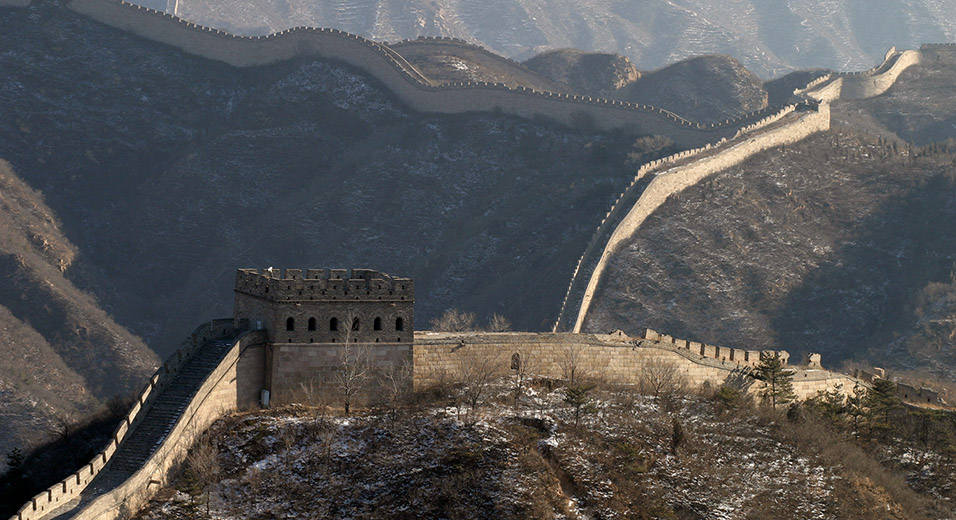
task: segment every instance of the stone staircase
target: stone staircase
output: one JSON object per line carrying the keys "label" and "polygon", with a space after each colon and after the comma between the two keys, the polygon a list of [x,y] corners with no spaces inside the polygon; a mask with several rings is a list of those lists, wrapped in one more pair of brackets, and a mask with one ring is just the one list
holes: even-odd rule
{"label": "stone staircase", "polygon": [[50,513],[46,518],[60,520],[70,519],[96,498],[120,485],[136,472],[153,454],[166,438],[205,379],[219,364],[232,345],[233,340],[215,340],[205,342],[189,361],[185,363],[171,381],[153,401],[143,417],[135,426],[134,430],[124,439],[107,465],[81,494],[79,498]]}

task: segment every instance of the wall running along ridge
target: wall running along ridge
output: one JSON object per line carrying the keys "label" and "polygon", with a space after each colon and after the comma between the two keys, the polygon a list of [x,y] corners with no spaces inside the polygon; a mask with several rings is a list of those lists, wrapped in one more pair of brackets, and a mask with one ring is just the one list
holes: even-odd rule
{"label": "wall running along ridge", "polygon": [[[656,365],[674,367],[688,390],[713,389],[725,384],[750,391],[760,391],[764,385],[748,375],[759,361],[759,352],[700,344],[647,331],[644,338],[631,338],[622,334],[516,333],[451,333],[417,332],[414,353],[414,380],[416,389],[454,380],[472,363],[491,360],[496,375],[503,376],[510,374],[515,359],[533,366],[533,375],[566,380],[569,357],[575,356],[577,373],[587,378],[622,384],[639,384],[644,370],[654,370]],[[846,375],[809,367],[788,367],[794,371],[793,386],[798,399],[805,399],[816,395],[818,391],[838,389],[848,393],[855,385],[866,386],[863,382]],[[780,352],[781,359],[787,360],[787,352]]]}
{"label": "wall running along ridge", "polygon": [[179,48],[189,53],[241,67],[259,66],[302,56],[310,56],[339,61],[358,68],[382,83],[402,102],[414,110],[429,113],[453,114],[475,112],[498,112],[530,119],[545,118],[570,126],[586,125],[598,130],[624,130],[643,135],[666,135],[681,147],[693,147],[735,135],[740,129],[778,111],[780,107],[772,107],[719,123],[707,124],[696,123],[657,107],[621,101],[540,91],[524,87],[509,87],[501,83],[476,82],[435,85],[421,74],[399,54],[386,45],[337,30],[300,27],[261,37],[238,36],[192,23],[162,12],[138,6],[119,0],[70,0],[69,8],[104,24]]}
{"label": "wall running along ridge", "polygon": [[[646,164],[640,168],[632,183],[618,199],[599,226],[573,272],[571,282],[553,331],[558,331],[569,327],[571,316],[575,316],[572,332],[580,332],[592,300],[608,261],[617,248],[633,234],[652,212],[672,195],[694,185],[710,175],[734,166],[763,151],[799,141],[817,132],[829,130],[830,120],[829,105],[823,104],[815,109],[807,105],[791,106],[777,114],[753,125],[751,129],[743,129],[733,140],[682,152],[666,158]],[[579,294],[580,305],[573,305]],[[746,132],[747,138],[740,139]]]}
{"label": "wall running along ridge", "polygon": [[901,74],[907,69],[920,63],[926,51],[925,45],[919,50],[908,50],[900,52],[893,48],[888,51],[883,62],[875,68],[866,71],[845,73],[835,73],[822,77],[828,81],[813,81],[806,88],[797,90],[794,94],[803,95],[821,101],[835,101],[839,99],[863,99],[880,95],[884,93],[893,86]]}
{"label": "wall running along ridge", "polygon": [[[753,136],[748,134],[766,127],[786,115],[786,106],[778,119],[770,118],[743,128],[734,137],[734,141],[747,134],[745,141],[717,154],[727,154],[722,158],[702,156],[712,153],[710,145],[680,153],[642,166],[631,185],[614,204],[596,231],[575,268],[553,331],[567,330],[580,331],[608,259],[618,245],[636,231],[640,225],[669,195],[678,192],[711,174],[735,165],[761,151],[798,141],[816,132],[829,130],[829,103],[842,99],[861,99],[884,94],[905,70],[923,61],[956,64],[956,44],[923,44],[919,51],[909,50],[900,52],[892,47],[886,54],[883,62],[875,68],[860,73],[831,73],[811,81],[806,87],[794,90],[794,95],[819,103],[818,112],[790,122],[793,132],[779,128]],[[685,160],[690,157],[701,157],[699,164],[691,163],[657,175],[652,172]],[[632,208],[625,218],[620,217],[622,208]],[[729,146],[723,138],[715,147]],[[569,323],[572,316],[576,316],[573,326]],[[662,178],[676,173],[681,175]]]}
{"label": "wall running along ridge", "polygon": [[[125,482],[111,491],[97,498],[71,518],[75,520],[110,520],[123,517],[127,512],[139,510],[166,481],[169,469],[181,462],[196,439],[210,424],[227,413],[256,404],[263,381],[265,335],[260,331],[244,333],[237,338],[219,366],[207,375],[199,390],[185,408],[174,427],[144,466]],[[120,424],[106,448],[78,472],[37,495],[17,512],[10,520],[36,520],[46,517],[56,510],[79,498],[81,494],[112,458],[120,444],[130,438],[138,423],[173,378],[205,341],[226,338],[236,333],[232,327],[232,318],[202,324],[155,373],[127,415]]]}

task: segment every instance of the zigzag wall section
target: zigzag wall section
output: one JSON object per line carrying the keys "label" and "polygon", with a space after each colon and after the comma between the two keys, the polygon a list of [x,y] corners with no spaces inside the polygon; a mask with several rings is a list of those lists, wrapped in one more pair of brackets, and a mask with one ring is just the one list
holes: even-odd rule
{"label": "zigzag wall section", "polygon": [[887,53],[883,62],[878,66],[866,71],[851,73],[835,73],[824,77],[827,81],[818,81],[813,82],[803,89],[797,90],[795,94],[804,95],[822,101],[835,101],[841,99],[863,99],[883,94],[895,84],[901,74],[907,69],[920,63],[927,51],[925,44],[921,50],[908,50],[900,52],[892,49]]}

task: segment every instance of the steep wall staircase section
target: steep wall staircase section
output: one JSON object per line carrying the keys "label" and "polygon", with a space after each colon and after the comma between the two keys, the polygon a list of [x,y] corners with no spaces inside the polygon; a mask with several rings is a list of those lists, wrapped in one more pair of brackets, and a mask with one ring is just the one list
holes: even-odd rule
{"label": "steep wall staircase section", "polygon": [[183,459],[194,439],[214,419],[229,411],[236,409],[240,402],[236,395],[234,370],[244,349],[263,344],[266,339],[261,332],[241,332],[233,329],[233,320],[214,320],[199,327],[154,375],[104,450],[78,472],[34,497],[10,520],[69,519],[106,519],[119,518],[141,506],[155,487],[162,484],[168,469]]}
{"label": "steep wall staircase section", "polygon": [[205,379],[219,364],[232,343],[226,340],[206,340],[175,375],[168,386],[158,395],[130,435],[120,445],[112,459],[80,495],[79,499],[50,514],[48,518],[60,520],[70,519],[96,498],[107,493],[126,481],[146,463],[168,436]]}

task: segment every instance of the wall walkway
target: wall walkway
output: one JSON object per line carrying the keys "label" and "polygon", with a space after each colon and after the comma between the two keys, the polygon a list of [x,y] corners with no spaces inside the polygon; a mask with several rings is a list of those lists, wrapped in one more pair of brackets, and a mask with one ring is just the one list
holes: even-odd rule
{"label": "wall walkway", "polygon": [[212,422],[228,412],[255,404],[263,384],[264,348],[265,336],[260,332],[245,333],[236,338],[231,319],[213,321],[199,327],[150,379],[148,384],[104,450],[78,472],[36,496],[15,514],[10,520],[65,519],[113,520],[140,508],[166,480],[169,469],[182,460],[195,440]]}

